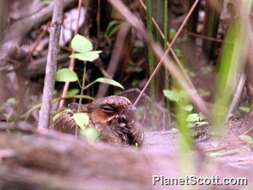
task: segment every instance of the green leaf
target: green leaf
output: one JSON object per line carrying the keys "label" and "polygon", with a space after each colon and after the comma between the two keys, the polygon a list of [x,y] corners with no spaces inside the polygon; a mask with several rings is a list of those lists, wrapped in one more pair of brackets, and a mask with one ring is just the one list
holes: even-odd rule
{"label": "green leaf", "polygon": [[72,97],[78,94],[79,94],[79,92],[80,90],[75,88],[73,89],[71,89],[68,91],[66,96]]}
{"label": "green leaf", "polygon": [[55,80],[59,82],[73,82],[78,81],[78,77],[76,73],[73,71],[69,69],[65,68],[58,70],[56,74]]}
{"label": "green leaf", "polygon": [[88,141],[89,142],[96,142],[99,138],[99,134],[95,128],[93,128],[89,127],[91,128],[87,128],[85,129],[80,131],[81,135],[81,136],[85,137]]}
{"label": "green leaf", "polygon": [[71,55],[70,57],[80,60],[85,61],[89,61],[91,62],[95,60],[99,57],[99,53],[101,53],[101,51],[87,51],[89,52],[76,53]]}
{"label": "green leaf", "polygon": [[102,77],[97,79],[93,82],[98,82],[107,84],[118,87],[122,89],[124,89],[124,87],[118,82],[112,79],[104,78]]}
{"label": "green leaf", "polygon": [[192,113],[188,115],[186,119],[187,122],[193,122],[191,123],[198,122],[202,119],[201,118],[200,115],[196,113]]}
{"label": "green leaf", "polygon": [[188,112],[192,112],[193,111],[193,107],[190,103],[189,105],[186,105],[183,109]]}
{"label": "green leaf", "polygon": [[175,102],[179,102],[180,98],[179,94],[177,92],[170,90],[163,90],[163,92],[164,96],[170,100],[170,101]]}
{"label": "green leaf", "polygon": [[176,50],[175,48],[175,53],[178,57],[182,57],[183,55],[180,49],[178,47]]}
{"label": "green leaf", "polygon": [[250,108],[246,106],[240,106],[239,109],[240,111],[248,113],[250,112]]}
{"label": "green leaf", "polygon": [[107,27],[105,33],[108,37],[111,37],[117,30],[118,32],[118,30],[120,26],[120,24],[119,26],[120,22],[116,20],[114,20],[110,22]]}
{"label": "green leaf", "polygon": [[170,39],[173,39],[176,35],[176,30],[174,29],[170,29],[169,33]]}
{"label": "green leaf", "polygon": [[75,122],[80,128],[82,130],[84,130],[86,126],[87,127],[89,123],[89,117],[87,113],[84,113],[78,112],[73,114],[73,118]]}
{"label": "green leaf", "polygon": [[71,47],[74,51],[82,53],[89,51],[91,51],[93,48],[93,46],[89,39],[88,39],[85,37],[78,34],[76,35],[75,35],[71,42]]}

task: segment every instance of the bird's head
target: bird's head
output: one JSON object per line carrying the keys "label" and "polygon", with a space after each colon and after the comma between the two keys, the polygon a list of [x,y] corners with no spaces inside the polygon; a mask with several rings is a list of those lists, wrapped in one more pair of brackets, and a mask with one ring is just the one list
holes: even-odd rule
{"label": "bird's head", "polygon": [[124,119],[129,120],[129,119],[134,117],[134,111],[135,111],[134,107],[129,99],[125,97],[121,96],[107,96],[109,97],[101,98],[97,99],[87,106],[88,111],[90,114],[91,119],[94,123],[98,123],[102,124],[105,123],[109,123],[113,120],[115,119],[119,120]]}

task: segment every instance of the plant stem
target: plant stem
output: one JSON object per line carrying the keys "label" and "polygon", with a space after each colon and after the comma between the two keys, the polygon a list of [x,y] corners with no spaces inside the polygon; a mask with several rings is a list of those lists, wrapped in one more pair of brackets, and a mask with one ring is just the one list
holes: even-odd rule
{"label": "plant stem", "polygon": [[[86,76],[86,62],[83,62],[84,65],[83,70],[82,83],[80,95],[78,106],[78,111],[76,112],[80,112],[80,110],[82,103],[82,99],[83,99],[82,97],[84,93],[85,84]],[[78,128],[80,128],[76,126],[75,129],[75,135],[77,138],[78,132]]]}
{"label": "plant stem", "polygon": [[169,32],[168,19],[168,0],[164,0],[164,21],[163,25],[164,35],[164,48],[168,47],[167,46],[168,38],[169,38],[169,34],[168,30]]}
{"label": "plant stem", "polygon": [[83,73],[82,79],[82,83],[80,95],[78,107],[78,111],[79,113],[82,102],[82,98],[83,100],[82,96],[84,95],[84,91],[89,85],[85,87],[86,73],[86,62],[84,62]]}
{"label": "plant stem", "polygon": [[[147,5],[147,29],[148,33],[152,39],[153,35],[153,31],[152,14],[152,0],[148,0],[146,1]],[[152,73],[154,70],[155,65],[154,67],[155,62],[154,55],[152,48],[149,45],[148,50],[148,57],[149,69],[149,73]],[[153,99],[155,96],[155,80],[152,80],[150,83],[150,94]]]}
{"label": "plant stem", "polygon": [[[163,30],[164,32],[163,45],[165,49],[167,47],[167,45],[169,38],[169,33],[168,16],[168,0],[164,0],[164,8],[163,12],[164,16],[163,21]],[[167,71],[165,71],[165,77],[164,84],[165,82],[164,87],[166,89],[170,89],[170,79],[169,72]],[[166,105],[168,112],[170,109],[170,103],[166,98],[165,100]]]}

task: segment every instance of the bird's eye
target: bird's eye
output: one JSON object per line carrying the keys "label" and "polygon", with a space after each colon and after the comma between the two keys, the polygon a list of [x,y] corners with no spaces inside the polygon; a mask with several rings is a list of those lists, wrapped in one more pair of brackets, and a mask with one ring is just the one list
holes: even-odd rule
{"label": "bird's eye", "polygon": [[110,113],[114,113],[115,111],[112,106],[108,105],[102,105],[101,107],[104,112]]}

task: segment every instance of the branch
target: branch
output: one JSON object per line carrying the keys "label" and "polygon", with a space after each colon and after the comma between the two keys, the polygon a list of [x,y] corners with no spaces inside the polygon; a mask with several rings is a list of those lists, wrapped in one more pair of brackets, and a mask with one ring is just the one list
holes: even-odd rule
{"label": "branch", "polygon": [[61,28],[63,17],[63,0],[55,0],[54,3],[54,9],[52,21],[52,25],[50,34],[49,47],[47,61],[46,70],[46,74],[44,84],[43,95],[42,100],[42,104],[39,117],[38,127],[39,129],[44,128],[48,128],[49,124],[51,109],[51,102],[53,95],[55,80],[55,74],[57,66],[57,56],[59,49],[59,41]]}

